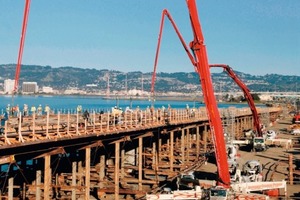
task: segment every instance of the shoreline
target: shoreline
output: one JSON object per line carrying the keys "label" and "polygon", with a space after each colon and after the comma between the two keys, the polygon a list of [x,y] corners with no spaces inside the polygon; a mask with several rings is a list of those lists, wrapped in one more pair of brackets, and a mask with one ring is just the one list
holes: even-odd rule
{"label": "shoreline", "polygon": [[[148,96],[128,96],[122,95],[118,96],[118,95],[113,96],[112,94],[111,96],[92,94],[84,94],[86,95],[78,94],[21,94],[17,95],[14,95],[14,98],[19,97],[57,97],[61,96],[72,97],[79,97],[84,98],[82,97],[100,98],[104,100],[126,100],[143,101],[147,100],[148,101],[152,101],[152,98]],[[157,101],[179,101],[194,102],[202,104],[204,104],[204,101],[202,95],[201,97],[181,96],[156,96],[154,102]],[[239,102],[218,101],[217,103],[228,104],[238,104],[242,105],[247,104],[247,101]],[[259,101],[260,102],[255,102],[255,105],[267,105],[267,102]],[[8,94],[0,94],[0,98],[1,96],[3,97],[12,98],[12,95]]]}

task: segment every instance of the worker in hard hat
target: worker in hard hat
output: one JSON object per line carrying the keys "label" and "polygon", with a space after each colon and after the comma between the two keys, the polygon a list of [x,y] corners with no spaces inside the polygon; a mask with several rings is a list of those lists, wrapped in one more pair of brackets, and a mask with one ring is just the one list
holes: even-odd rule
{"label": "worker in hard hat", "polygon": [[32,105],[30,110],[32,114],[35,114],[36,112],[36,107],[33,105]]}
{"label": "worker in hard hat", "polygon": [[83,106],[79,105],[77,107],[77,113],[81,113],[82,111],[82,107]]}
{"label": "worker in hard hat", "polygon": [[38,116],[42,115],[42,108],[41,104],[40,104],[37,109],[37,115],[40,115]]}
{"label": "worker in hard hat", "polygon": [[10,104],[8,104],[6,108],[6,112],[8,117],[9,118],[11,111]]}
{"label": "worker in hard hat", "polygon": [[26,104],[24,104],[23,109],[23,116],[28,116],[28,105]]}
{"label": "worker in hard hat", "polygon": [[51,110],[50,107],[47,105],[46,104],[44,111],[47,115],[49,112],[49,115]]}

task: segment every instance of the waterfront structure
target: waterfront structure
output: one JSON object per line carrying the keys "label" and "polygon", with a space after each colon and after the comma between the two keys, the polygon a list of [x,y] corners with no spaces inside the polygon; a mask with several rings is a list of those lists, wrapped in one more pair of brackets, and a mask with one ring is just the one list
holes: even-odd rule
{"label": "waterfront structure", "polygon": [[37,82],[23,82],[22,87],[22,93],[27,94],[33,94],[38,92],[38,87]]}
{"label": "waterfront structure", "polygon": [[96,84],[86,84],[86,87],[98,87],[98,85]]}
{"label": "waterfront structure", "polygon": [[[164,110],[158,109],[136,110],[120,114],[112,113],[102,113],[90,112],[88,117],[79,114],[50,114],[39,116],[29,116],[19,120],[15,117],[8,120],[0,141],[0,165],[1,173],[6,177],[4,181],[0,183],[1,188],[9,188],[1,192],[2,197],[12,198],[19,196],[30,199],[55,199],[59,197],[67,199],[88,199],[92,196],[99,199],[123,199],[129,196],[136,199],[140,198],[148,192],[156,192],[160,190],[163,182],[176,180],[177,175],[181,172],[199,167],[205,162],[205,153],[212,151],[212,137],[206,112],[204,108],[186,110],[186,109],[169,109]],[[252,128],[253,120],[250,109],[242,109],[233,109],[235,121],[234,130],[237,138],[242,136],[243,131]],[[261,108],[259,114],[267,113],[269,120],[274,121],[280,112],[281,108]]]}
{"label": "waterfront structure", "polygon": [[272,101],[273,99],[273,97],[271,95],[267,94],[262,94],[260,95],[259,96],[260,100],[263,101]]}
{"label": "waterfront structure", "polygon": [[5,80],[4,81],[4,93],[11,94],[12,94],[14,88],[14,84],[15,80],[7,79]]}
{"label": "waterfront structure", "polygon": [[42,88],[42,93],[53,93],[53,88],[52,87],[44,86]]}
{"label": "waterfront structure", "polygon": [[68,88],[68,89],[64,91],[64,94],[86,94],[86,92],[77,88],[78,87],[72,87]]}

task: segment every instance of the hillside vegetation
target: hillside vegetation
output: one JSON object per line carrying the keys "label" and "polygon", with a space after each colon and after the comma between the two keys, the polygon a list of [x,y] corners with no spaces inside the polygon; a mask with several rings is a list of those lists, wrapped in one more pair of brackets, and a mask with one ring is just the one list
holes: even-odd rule
{"label": "hillside vegetation", "polygon": [[[125,73],[120,71],[115,71],[104,69],[100,70],[94,69],[86,69],[74,67],[64,67],[54,68],[49,66],[29,65],[22,65],[20,77],[20,85],[24,82],[37,82],[39,87],[50,86],[58,90],[63,90],[71,87],[75,87],[79,89],[88,89],[87,85],[93,84],[97,90],[105,90],[107,87],[108,75],[109,77],[110,90],[125,90],[127,81],[127,89],[142,89],[146,91],[150,91],[151,85],[152,72],[144,73],[138,71]],[[275,74],[269,74],[262,76],[251,75],[235,71],[235,73],[239,76],[252,92],[271,91],[285,92],[298,91],[297,86],[300,87],[300,81],[299,76],[291,76]],[[163,72],[157,74],[156,79],[155,90],[158,92],[194,92],[200,90],[199,77],[197,73],[193,72],[161,73]],[[212,78],[216,92],[229,92],[240,91],[239,88],[225,72],[213,73]],[[14,79],[15,73],[15,64],[2,64],[0,67],[0,83],[7,79]]]}

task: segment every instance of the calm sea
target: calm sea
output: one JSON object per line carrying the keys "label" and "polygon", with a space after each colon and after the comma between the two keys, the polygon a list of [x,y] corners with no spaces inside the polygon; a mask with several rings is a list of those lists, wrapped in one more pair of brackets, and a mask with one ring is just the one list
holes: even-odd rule
{"label": "calm sea", "polygon": [[[55,96],[47,95],[25,96],[14,96],[14,98],[10,95],[2,95],[0,98],[0,113],[3,114],[7,105],[18,105],[22,111],[24,104],[27,104],[29,108],[33,105],[37,107],[41,104],[44,109],[45,105],[50,106],[51,110],[58,111],[65,113],[69,111],[72,113],[75,112],[78,105],[81,105],[83,110],[94,110],[97,112],[110,110],[113,106],[118,106],[124,109],[127,107],[131,107],[134,109],[139,106],[142,109],[152,106],[152,102],[148,100],[140,100],[134,99],[130,100],[118,99],[104,99],[99,96]],[[202,107],[205,105],[199,102],[183,101],[166,101],[158,100],[154,102],[154,107],[161,107],[163,106],[167,108],[169,104],[173,108],[185,108],[187,104],[191,107]],[[247,104],[227,104],[219,104],[219,108],[234,107],[248,107]]]}

